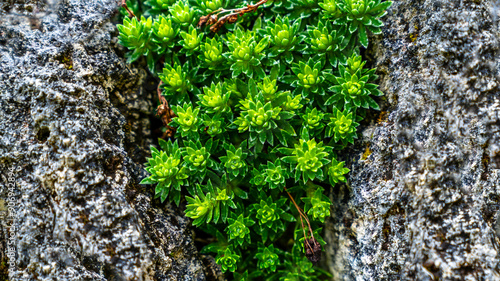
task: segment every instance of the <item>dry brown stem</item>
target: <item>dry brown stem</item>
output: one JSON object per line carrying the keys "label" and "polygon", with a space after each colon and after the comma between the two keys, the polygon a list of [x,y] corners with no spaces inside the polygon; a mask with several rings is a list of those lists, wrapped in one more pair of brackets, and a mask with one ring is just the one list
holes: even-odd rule
{"label": "dry brown stem", "polygon": [[126,3],[126,0],[122,0],[121,6],[128,12],[130,18],[131,17],[136,17],[136,19],[140,21],[140,19],[136,16],[135,15],[128,7]]}
{"label": "dry brown stem", "polygon": [[[201,17],[197,25],[199,27],[205,25],[211,25],[210,30],[213,32],[217,32],[226,22],[230,23],[234,23],[238,20],[238,16],[242,16],[246,13],[252,12],[257,10],[259,6],[267,2],[269,0],[261,0],[255,4],[251,5],[246,5],[248,6],[244,8],[234,9],[230,10],[220,9],[209,14]],[[221,17],[220,16],[225,13],[229,13]]]}
{"label": "dry brown stem", "polygon": [[157,90],[158,98],[160,102],[160,104],[157,108],[157,114],[161,119],[163,123],[166,128],[166,130],[162,138],[173,137],[176,131],[176,129],[175,128],[168,125],[172,120],[172,118],[177,117],[170,107],[167,101],[163,95],[161,94],[161,90],[160,86],[161,86],[163,82],[161,80],[158,85]]}
{"label": "dry brown stem", "polygon": [[[306,256],[309,260],[315,264],[318,262],[321,257],[321,247],[319,243],[315,238],[309,221],[307,217],[301,208],[297,205],[295,201],[291,195],[285,187],[284,189],[290,198],[295,207],[299,213],[299,216],[304,234],[304,246],[306,250]],[[303,217],[306,220],[311,237],[312,238],[307,238],[303,221]]]}

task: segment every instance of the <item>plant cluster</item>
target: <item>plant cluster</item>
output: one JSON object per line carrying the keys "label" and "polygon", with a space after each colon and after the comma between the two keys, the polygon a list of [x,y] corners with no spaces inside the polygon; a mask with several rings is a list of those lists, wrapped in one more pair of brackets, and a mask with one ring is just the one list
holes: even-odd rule
{"label": "plant cluster", "polygon": [[368,32],[379,35],[382,24],[380,20],[391,3],[378,0],[262,0],[254,4],[232,0],[151,0],[141,3],[130,0],[127,5],[131,12],[124,12],[123,24],[118,26],[120,42],[131,51],[127,54],[129,63],[145,56],[149,71],[161,80],[159,87],[160,106],[158,112],[173,137],[159,142],[160,150],[152,146],[146,169],[150,174],[141,184],[155,184],[155,194],[161,201],[186,202],[186,216],[193,219],[193,224],[216,238],[216,242],[206,246],[201,252],[213,252],[219,265],[234,280],[318,280],[328,274],[312,265],[319,260],[322,245],[321,226],[330,214],[331,201],[324,193],[339,182],[345,182],[349,170],[337,158],[338,152],[357,139],[356,129],[366,110],[379,108],[373,97],[382,95],[373,82],[377,77],[374,69],[367,69],[360,55],[360,47],[368,45]]}

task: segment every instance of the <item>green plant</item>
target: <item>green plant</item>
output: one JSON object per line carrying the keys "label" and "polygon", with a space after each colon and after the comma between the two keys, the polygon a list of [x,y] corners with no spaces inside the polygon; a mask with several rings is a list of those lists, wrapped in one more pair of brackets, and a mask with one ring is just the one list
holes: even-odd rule
{"label": "green plant", "polygon": [[216,262],[220,265],[221,265],[222,269],[224,272],[229,271],[233,272],[237,269],[237,264],[242,256],[236,254],[231,245],[230,245],[223,251],[219,252],[216,258]]}
{"label": "green plant", "polygon": [[311,55],[316,54],[315,59],[317,61],[321,59],[328,60],[332,67],[337,67],[337,63],[345,64],[347,59],[344,51],[347,46],[348,40],[345,40],[345,28],[335,29],[331,23],[332,22],[327,22],[319,21],[317,26],[310,26],[308,32],[308,43],[310,44],[310,48],[305,49],[303,53]]}
{"label": "green plant", "polygon": [[381,0],[345,0],[338,3],[339,6],[345,15],[339,18],[335,23],[341,25],[347,23],[349,32],[352,34],[357,31],[360,44],[366,48],[368,45],[368,41],[367,30],[368,30],[375,34],[380,34],[383,23],[379,18],[385,15],[387,9],[392,3],[391,1],[383,2],[381,4]]}
{"label": "green plant", "polygon": [[258,260],[258,268],[262,270],[264,270],[268,272],[275,272],[277,267],[279,264],[279,254],[281,254],[281,252],[278,248],[274,248],[274,245],[270,244],[267,248],[262,245],[259,246],[256,255],[255,255]]}
{"label": "green plant", "polygon": [[123,25],[118,25],[119,32],[119,42],[133,52],[127,53],[128,60],[127,60],[130,64],[142,56],[151,56],[153,49],[152,42],[150,38],[152,30],[152,18],[148,18],[147,21],[143,16],[139,22],[136,18],[129,19],[124,17]]}
{"label": "green plant", "polygon": [[341,141],[345,146],[348,143],[354,144],[354,138],[357,138],[356,131],[355,127],[360,125],[353,120],[353,112],[349,112],[346,108],[343,112],[334,107],[333,113],[328,124],[328,128],[327,130],[326,137],[334,137],[335,142]]}
{"label": "green plant", "polygon": [[291,165],[290,170],[295,171],[294,174],[295,181],[302,179],[304,185],[310,180],[312,181],[317,180],[321,181],[325,180],[324,167],[330,162],[332,147],[324,146],[323,142],[317,143],[315,139],[310,139],[306,130],[304,130],[302,136],[294,146],[294,148],[277,148],[283,154],[291,156],[285,156],[281,158],[283,162],[290,163]]}
{"label": "green plant", "polygon": [[[381,18],[391,3],[377,0],[261,0],[252,4],[229,0],[150,0],[143,3],[132,1],[126,3],[137,18],[127,18],[118,26],[120,42],[131,51],[127,55],[129,63],[144,58],[152,75],[159,78],[158,94],[159,100],[158,113],[164,123],[168,140],[159,139],[160,150],[151,147],[152,156],[145,165],[150,174],[141,184],[156,184],[155,194],[161,201],[186,202],[186,216],[192,218],[194,225],[216,238],[215,242],[204,247],[201,253],[215,253],[217,262],[231,280],[320,280],[330,275],[313,265],[319,261],[324,242],[321,236],[322,225],[330,215],[331,201],[324,193],[339,182],[346,182],[346,175],[349,171],[337,157],[340,151],[357,138],[356,128],[368,109],[379,109],[373,97],[382,95],[373,82],[377,77],[374,69],[366,69],[360,54],[360,46],[368,46],[367,31],[380,34]],[[293,246],[285,246],[289,240],[294,240]]]}
{"label": "green plant", "polygon": [[[198,183],[196,190],[197,194],[192,197],[186,196],[188,203],[186,210],[186,216],[194,219],[193,224],[195,225],[199,225],[211,222],[218,223],[220,218],[221,222],[225,222],[229,213],[228,207],[235,209],[236,207],[232,199],[232,196],[229,197],[227,189],[214,188],[210,180],[209,180],[207,185],[202,188]],[[205,195],[203,190],[209,190]]]}
{"label": "green plant", "polygon": [[268,26],[264,29],[259,29],[259,34],[264,37],[267,36],[271,39],[271,43],[272,47],[267,54],[270,58],[276,57],[278,59],[283,59],[289,64],[293,62],[293,53],[292,51],[296,50],[302,40],[302,39],[299,35],[299,31],[301,24],[301,20],[294,21],[292,25],[288,17],[283,18],[278,14],[274,22],[270,22]]}
{"label": "green plant", "polygon": [[227,231],[229,235],[229,240],[235,240],[241,247],[245,244],[251,244],[250,232],[250,228],[255,222],[248,217],[246,217],[241,213],[236,219],[228,218],[228,224]]}
{"label": "green plant", "polygon": [[369,82],[377,78],[378,76],[374,74],[375,69],[364,69],[363,67],[366,62],[362,61],[361,56],[353,56],[347,60],[347,67],[340,65],[339,70],[340,76],[336,76],[332,81],[335,85],[329,88],[334,93],[326,102],[327,105],[335,104],[338,108],[343,108],[349,111],[356,108],[361,107],[368,109],[370,107],[379,110],[379,106],[369,95],[380,96],[384,94],[381,91],[377,89],[378,85]]}
{"label": "green plant", "polygon": [[146,169],[151,175],[140,182],[143,184],[157,184],[155,190],[155,195],[165,201],[169,195],[171,199],[175,201],[178,206],[181,196],[181,186],[185,186],[188,182],[188,170],[185,166],[181,164],[181,150],[180,150],[177,142],[165,142],[164,140],[160,140],[161,152],[152,146],[151,149],[152,156],[146,164]]}

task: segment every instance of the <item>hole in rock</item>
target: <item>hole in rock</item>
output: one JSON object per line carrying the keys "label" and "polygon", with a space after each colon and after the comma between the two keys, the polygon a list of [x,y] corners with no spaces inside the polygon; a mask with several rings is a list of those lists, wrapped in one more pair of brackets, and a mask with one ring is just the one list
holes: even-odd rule
{"label": "hole in rock", "polygon": [[50,136],[50,131],[48,127],[46,126],[44,126],[40,128],[37,133],[37,137],[38,141],[43,143],[43,142],[47,141],[47,140]]}

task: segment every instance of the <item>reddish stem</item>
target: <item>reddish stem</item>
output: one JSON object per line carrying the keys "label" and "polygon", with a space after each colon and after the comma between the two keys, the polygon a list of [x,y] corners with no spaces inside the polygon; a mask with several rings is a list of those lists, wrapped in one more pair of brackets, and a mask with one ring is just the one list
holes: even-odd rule
{"label": "reddish stem", "polygon": [[308,228],[310,232],[312,238],[315,240],[311,226],[309,221],[307,217],[303,212],[299,206],[298,206],[293,198],[286,188],[285,186],[284,188],[286,192],[290,198],[295,207],[299,213],[300,216],[299,217],[301,221],[302,228],[304,233],[304,237],[306,245],[310,248],[311,251],[313,251],[313,249],[311,245],[309,243],[306,235],[302,217],[305,219],[308,225]]}
{"label": "reddish stem", "polygon": [[122,0],[121,6],[128,12],[130,18],[131,17],[136,17],[140,22],[140,19],[136,16],[135,15],[128,7],[126,3],[126,0]]}

